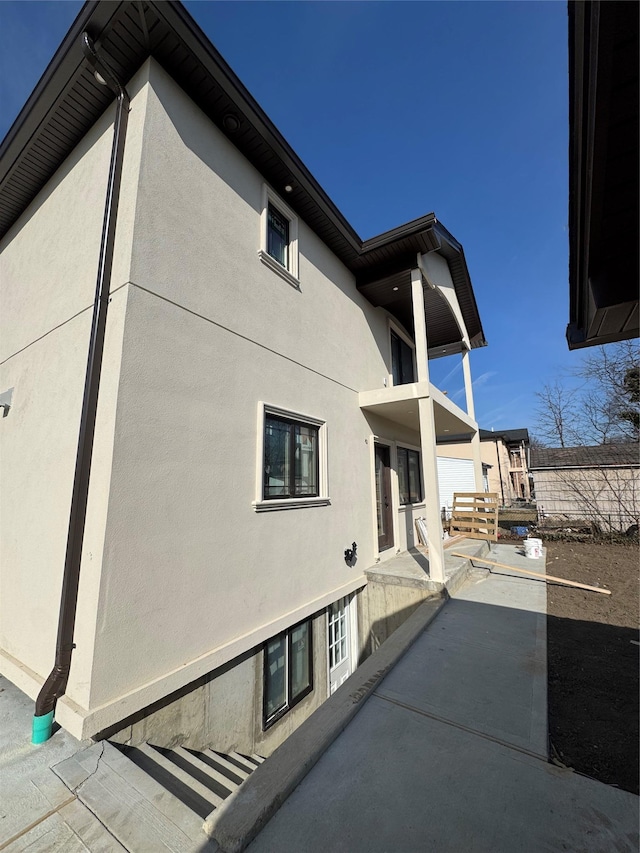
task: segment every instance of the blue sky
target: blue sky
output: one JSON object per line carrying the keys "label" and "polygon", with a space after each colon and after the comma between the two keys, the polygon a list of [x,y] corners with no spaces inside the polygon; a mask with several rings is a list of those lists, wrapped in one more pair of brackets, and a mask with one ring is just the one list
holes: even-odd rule
{"label": "blue sky", "polygon": [[[564,332],[568,317],[567,145],[568,141],[567,15],[565,2],[490,2],[400,2],[199,2],[184,4],[363,239],[432,211],[463,245],[489,346],[471,353],[477,420],[484,429],[534,427],[535,391],[579,358],[566,347]],[[81,7],[80,2],[0,1],[0,138],[4,136]],[[463,406],[464,402],[459,356],[432,362],[432,380]]]}

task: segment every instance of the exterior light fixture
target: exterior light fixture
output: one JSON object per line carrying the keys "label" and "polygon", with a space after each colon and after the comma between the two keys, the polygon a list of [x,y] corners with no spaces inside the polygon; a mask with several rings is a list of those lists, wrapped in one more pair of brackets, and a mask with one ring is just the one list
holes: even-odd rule
{"label": "exterior light fixture", "polygon": [[107,83],[103,76],[101,75],[99,71],[95,70],[94,71],[94,77],[99,84],[103,86],[107,86]]}
{"label": "exterior light fixture", "polygon": [[293,191],[293,186],[290,184],[286,184],[284,187],[285,192],[290,193]]}
{"label": "exterior light fixture", "polygon": [[240,120],[237,115],[232,113],[228,113],[223,116],[222,123],[225,130],[230,133],[234,133],[238,131],[240,127]]}

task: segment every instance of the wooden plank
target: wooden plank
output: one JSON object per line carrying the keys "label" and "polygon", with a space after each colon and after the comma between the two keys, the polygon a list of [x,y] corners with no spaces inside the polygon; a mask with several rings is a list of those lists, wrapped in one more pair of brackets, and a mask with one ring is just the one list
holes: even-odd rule
{"label": "wooden plank", "polygon": [[481,498],[497,502],[497,493],[481,492],[467,492],[463,493],[454,493],[454,502],[457,497],[467,498],[468,497]]}
{"label": "wooden plank", "polygon": [[464,533],[464,538],[482,539],[488,541],[495,541],[495,536],[490,533],[483,533],[476,531],[469,531]]}
{"label": "wooden plank", "polygon": [[459,533],[463,533],[466,537],[488,541],[497,541],[498,515],[497,493],[454,493],[453,508],[450,523],[450,530]]}
{"label": "wooden plank", "polygon": [[583,584],[554,576],[540,573],[504,564],[498,562],[476,557],[472,558],[459,552],[451,552],[453,556],[463,557],[470,560],[471,562],[475,561],[483,563],[516,572],[570,586],[607,595],[611,595],[611,591],[606,589]]}
{"label": "wooden plank", "polygon": [[495,516],[492,517],[487,515],[473,514],[461,514],[457,513],[452,516],[451,521],[465,524],[468,526],[480,526],[483,524],[495,524],[496,520]]}
{"label": "wooden plank", "polygon": [[424,520],[421,518],[416,518],[415,523],[416,528],[420,544],[427,548],[428,542],[427,532]]}

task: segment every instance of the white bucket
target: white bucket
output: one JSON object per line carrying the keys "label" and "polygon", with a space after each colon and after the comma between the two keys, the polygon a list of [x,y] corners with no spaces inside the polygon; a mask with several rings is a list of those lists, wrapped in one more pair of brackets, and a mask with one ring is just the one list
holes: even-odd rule
{"label": "white bucket", "polygon": [[542,557],[542,540],[537,538],[528,538],[524,540],[525,557],[536,559]]}

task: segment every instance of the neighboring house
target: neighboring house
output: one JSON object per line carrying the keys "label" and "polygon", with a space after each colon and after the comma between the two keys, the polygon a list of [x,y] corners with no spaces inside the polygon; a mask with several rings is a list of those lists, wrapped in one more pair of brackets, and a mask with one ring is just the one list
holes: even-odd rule
{"label": "neighboring house", "polygon": [[[528,462],[529,452],[529,435],[527,429],[519,429],[492,431],[479,429],[481,457],[483,469],[483,491],[496,492],[503,506],[509,506],[517,500],[531,500],[531,481]],[[469,473],[472,463],[472,455],[467,435],[438,437],[438,461],[440,480],[440,494],[442,507],[449,509],[453,491],[470,491]]]}
{"label": "neighboring house", "polygon": [[531,453],[531,470],[533,474],[538,512],[541,520],[550,516],[558,516],[569,519],[591,521],[603,530],[626,531],[640,521],[640,448],[638,443],[584,447],[556,448],[532,448]]}
{"label": "neighboring house", "polygon": [[638,233],[639,229],[639,67],[639,3],[623,1],[571,0],[568,4],[569,41],[569,320],[567,338],[570,349],[635,338],[640,334]]}
{"label": "neighboring house", "polygon": [[[269,753],[349,675],[366,649],[372,621],[365,570],[411,546],[416,515],[428,521],[430,578],[443,583],[444,567],[435,442],[446,433],[467,435],[477,489],[483,486],[479,435],[473,412],[469,351],[486,343],[462,247],[432,214],[362,242],[180,3],[87,3],[0,148],[0,209],[2,265],[2,513],[1,672],[43,704],[55,650],[70,656],[73,642],[70,670],[55,710],[58,723],[80,738],[117,732],[120,739],[148,738],[161,745],[185,742]],[[108,304],[103,354],[96,343],[93,363],[101,363],[95,432],[83,396],[89,341],[100,337],[91,320],[97,269],[106,281],[96,315]],[[468,410],[461,409],[428,381],[430,357],[462,357]],[[82,509],[82,464],[74,481],[79,428],[82,446],[92,445],[86,512]],[[121,162],[121,192],[112,193],[102,240],[107,187],[115,187]],[[115,116],[121,122],[111,158]],[[97,60],[89,41],[85,31],[100,45]]]}

